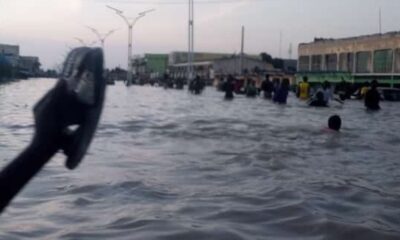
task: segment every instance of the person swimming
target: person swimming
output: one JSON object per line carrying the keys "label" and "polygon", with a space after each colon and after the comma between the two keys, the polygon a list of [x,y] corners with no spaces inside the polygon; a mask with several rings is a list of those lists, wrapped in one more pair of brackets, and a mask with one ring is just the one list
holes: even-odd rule
{"label": "person swimming", "polygon": [[341,127],[342,121],[340,117],[341,116],[336,115],[332,115],[328,120],[328,125],[329,129],[336,131],[339,131]]}

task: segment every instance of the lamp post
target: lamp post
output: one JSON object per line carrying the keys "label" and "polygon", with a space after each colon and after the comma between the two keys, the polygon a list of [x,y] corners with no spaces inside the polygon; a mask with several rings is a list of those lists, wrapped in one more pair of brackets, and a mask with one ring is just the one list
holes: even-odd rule
{"label": "lamp post", "polygon": [[[193,69],[194,55],[194,2],[193,0],[189,0],[189,7],[188,34],[188,53],[187,60],[188,58],[187,73],[187,81],[189,87],[193,78],[193,73],[194,67]],[[188,89],[190,90],[190,86]]]}
{"label": "lamp post", "polygon": [[123,16],[123,11],[120,10],[110,6],[106,5],[109,8],[114,11],[119,16],[124,20],[128,27],[128,57],[127,78],[127,86],[131,85],[132,83],[132,33],[133,27],[139,19],[143,17],[148,13],[153,11],[156,9],[152,9],[138,13],[138,15],[134,18],[127,18],[124,14]]}
{"label": "lamp post", "polygon": [[114,33],[117,29],[113,29],[104,34],[102,34],[96,29],[92,27],[88,26],[85,26],[89,29],[96,35],[101,44],[101,46],[104,52],[104,47],[105,41],[108,37]]}

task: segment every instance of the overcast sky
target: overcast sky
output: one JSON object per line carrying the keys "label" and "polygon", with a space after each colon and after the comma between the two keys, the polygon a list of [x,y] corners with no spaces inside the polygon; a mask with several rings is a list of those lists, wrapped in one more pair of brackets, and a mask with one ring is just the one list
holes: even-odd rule
{"label": "overcast sky", "polygon": [[[157,9],[138,22],[134,29],[133,37],[134,41],[133,49],[135,54],[150,53],[168,53],[172,51],[187,49],[187,38],[188,0],[0,0],[0,43],[16,44],[20,45],[20,54],[39,56],[44,68],[51,68],[62,62],[69,48],[80,45],[74,38],[79,37],[90,43],[95,40],[95,35],[87,29],[85,25],[95,27],[101,32],[106,32],[112,29],[119,29],[106,40],[106,63],[108,67],[127,66],[127,28],[125,23],[112,11],[104,6],[107,4],[120,9],[127,15],[133,17],[139,12],[152,8]],[[379,31],[379,8],[382,8],[382,32],[400,30],[400,0],[230,0],[195,0],[195,51],[232,53],[240,51],[240,34],[242,25],[246,26],[245,52],[252,54],[263,52],[267,52],[275,56],[279,55],[280,32],[282,32],[282,57],[289,57],[289,45],[293,44],[293,57],[297,57],[297,47],[299,43],[312,41],[314,37],[337,38],[375,33]]]}

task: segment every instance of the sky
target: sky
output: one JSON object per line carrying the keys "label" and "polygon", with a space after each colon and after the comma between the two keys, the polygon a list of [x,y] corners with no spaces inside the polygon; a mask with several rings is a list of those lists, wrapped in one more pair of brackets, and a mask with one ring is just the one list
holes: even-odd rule
{"label": "sky", "polygon": [[[167,53],[187,50],[188,10],[188,0],[0,0],[0,43],[20,45],[20,54],[38,56],[44,69],[54,68],[61,64],[70,48],[82,45],[74,38],[80,38],[89,43],[98,39],[86,26],[95,28],[102,33],[117,29],[105,42],[106,67],[119,66],[125,68],[127,64],[128,32],[126,23],[105,5],[121,9],[126,16],[135,17],[140,12],[154,8],[155,10],[139,20],[133,29],[133,49],[134,55],[146,53]],[[399,0],[195,0],[195,5],[195,47],[195,51],[230,53],[240,53],[241,27],[245,26],[245,53],[252,54],[266,52],[274,56],[288,58],[290,45],[293,49],[292,58],[297,58],[298,43],[313,41],[314,37],[337,38],[379,33],[379,9],[381,9],[382,32],[395,31],[400,30]]]}

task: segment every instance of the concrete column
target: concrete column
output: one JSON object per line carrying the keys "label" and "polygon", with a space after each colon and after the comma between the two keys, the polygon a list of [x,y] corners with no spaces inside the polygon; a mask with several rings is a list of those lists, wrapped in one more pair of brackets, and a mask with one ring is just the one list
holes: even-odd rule
{"label": "concrete column", "polygon": [[336,71],[339,71],[339,59],[340,61],[339,57],[340,59],[340,54],[336,53],[336,68],[335,66]]}
{"label": "concrete column", "polygon": [[371,73],[374,73],[375,72],[374,65],[374,56],[375,50],[372,50],[371,52],[371,56],[370,63],[369,64],[371,69]]}
{"label": "concrete column", "polygon": [[396,62],[395,64],[396,60],[396,49],[392,49],[392,71],[391,84],[391,88],[395,87],[394,86],[394,80],[395,68],[396,64],[395,66]]}

